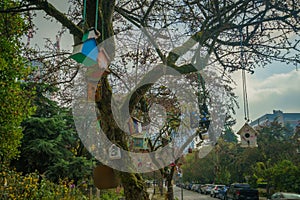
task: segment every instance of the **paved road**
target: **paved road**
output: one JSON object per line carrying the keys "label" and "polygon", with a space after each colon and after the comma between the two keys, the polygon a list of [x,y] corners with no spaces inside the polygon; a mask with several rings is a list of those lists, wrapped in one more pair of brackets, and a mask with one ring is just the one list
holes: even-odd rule
{"label": "paved road", "polygon": [[[183,190],[183,200],[219,200],[217,198],[213,198],[208,195],[206,195],[195,192],[184,189]],[[174,196],[178,198],[180,200],[182,200],[181,197],[181,188],[175,186],[174,189]]]}

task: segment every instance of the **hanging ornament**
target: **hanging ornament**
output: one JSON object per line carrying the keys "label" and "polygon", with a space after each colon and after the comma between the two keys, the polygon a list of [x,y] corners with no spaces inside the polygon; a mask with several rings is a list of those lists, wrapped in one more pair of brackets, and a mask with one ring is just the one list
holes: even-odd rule
{"label": "hanging ornament", "polygon": [[[97,30],[98,20],[98,8],[99,0],[96,0],[96,4],[95,27],[90,29],[84,33],[82,39],[81,43],[77,44],[75,44],[72,55],[70,57],[79,63],[83,64],[86,66],[92,66],[98,64],[97,59],[99,51],[97,46],[97,42],[96,39],[100,36],[100,32]],[[83,19],[83,27],[86,23],[86,0],[84,0]]]}
{"label": "hanging ornament", "polygon": [[109,148],[109,157],[111,160],[120,159],[121,159],[121,151],[119,147],[118,148],[115,144],[111,144],[113,145]]}
{"label": "hanging ornament", "polygon": [[258,135],[257,131],[252,128],[247,122],[249,121],[249,114],[248,97],[247,93],[246,76],[245,72],[246,68],[245,66],[244,49],[243,42],[244,38],[243,35],[243,31],[241,27],[240,30],[240,50],[241,48],[240,57],[241,61],[242,77],[243,93],[244,113],[246,122],[243,127],[239,130],[237,134],[240,135],[241,139],[241,147],[257,147],[257,135]]}
{"label": "hanging ornament", "polygon": [[83,38],[82,42],[74,46],[72,55],[70,57],[79,63],[83,64],[86,66],[92,66],[98,64],[97,59],[99,50],[98,52],[98,49],[96,39],[96,37],[90,37],[89,35],[93,35],[95,34],[90,34],[90,32],[94,32],[96,30],[92,29],[83,35],[88,35]]}
{"label": "hanging ornament", "polygon": [[241,147],[258,147],[257,142],[257,138],[258,132],[254,129],[247,123],[245,123],[243,127],[239,130],[237,134],[240,135],[241,139]]}

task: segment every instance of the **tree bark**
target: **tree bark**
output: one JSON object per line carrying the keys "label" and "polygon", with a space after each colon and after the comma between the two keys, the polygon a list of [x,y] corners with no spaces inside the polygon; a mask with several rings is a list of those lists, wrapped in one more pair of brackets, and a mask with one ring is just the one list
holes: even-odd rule
{"label": "tree bark", "polygon": [[[106,134],[109,139],[123,148],[123,149],[128,150],[127,146],[127,142],[125,137],[125,133],[120,129],[114,119],[112,112],[111,105],[112,89],[109,83],[107,76],[103,76],[100,81],[101,84],[98,84],[99,88],[97,90],[98,94],[101,90],[101,98],[97,105],[100,112],[101,128]],[[131,173],[118,171],[117,173],[121,179],[122,184],[124,188],[124,192],[126,200],[148,200],[149,196],[146,189],[146,186],[140,174]],[[114,0],[99,0],[99,16],[98,27],[101,27],[100,30],[102,36],[101,40],[107,39],[113,36],[113,25],[112,18],[114,10],[115,2]],[[95,5],[95,1],[87,1],[88,8],[87,13],[87,19],[89,19],[89,24],[94,24]],[[109,54],[113,54],[113,52],[108,52]]]}

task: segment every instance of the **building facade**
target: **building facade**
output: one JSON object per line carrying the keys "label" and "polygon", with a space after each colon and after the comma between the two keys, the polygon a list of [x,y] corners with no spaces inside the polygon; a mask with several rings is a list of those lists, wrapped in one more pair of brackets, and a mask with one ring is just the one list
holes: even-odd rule
{"label": "building facade", "polygon": [[275,120],[279,123],[280,123],[284,126],[288,126],[294,129],[294,131],[297,126],[299,127],[300,123],[300,113],[285,113],[280,110],[273,110],[273,113],[271,114],[266,114],[251,122],[250,125],[254,128],[258,128],[259,126],[263,126],[267,125],[271,122],[275,121]]}

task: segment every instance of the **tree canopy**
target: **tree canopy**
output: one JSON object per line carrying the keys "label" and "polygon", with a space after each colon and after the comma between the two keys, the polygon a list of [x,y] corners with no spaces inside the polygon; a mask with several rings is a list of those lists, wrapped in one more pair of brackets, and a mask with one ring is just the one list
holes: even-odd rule
{"label": "tree canopy", "polygon": [[[251,72],[258,67],[274,61],[280,61],[294,64],[299,63],[299,18],[300,6],[298,1],[255,0],[185,0],[181,1],[155,0],[150,1],[146,0],[129,1],[125,0],[86,0],[86,6],[80,1],[70,1],[70,8],[68,13],[64,13],[47,1],[39,0],[23,0],[21,5],[2,9],[0,13],[7,13],[22,12],[30,10],[43,10],[46,15],[62,24],[74,37],[74,43],[81,39],[85,31],[96,24],[101,35],[97,40],[104,45],[110,58],[115,59],[107,68],[109,72],[100,77],[96,92],[99,97],[96,101],[97,109],[97,114],[100,120],[101,128],[110,141],[117,143],[124,150],[128,150],[125,131],[120,127],[114,118],[111,99],[115,91],[121,91],[125,93],[126,99],[118,107],[121,112],[127,109],[132,116],[138,110],[142,110],[139,106],[153,87],[155,82],[164,76],[176,72],[181,75],[186,75],[200,71],[204,74],[203,67],[212,68],[218,72],[221,81],[220,85],[227,85],[230,80],[230,72],[240,69]],[[68,54],[59,54],[61,62],[57,62],[45,55],[37,54],[28,56],[32,59],[41,58],[49,72],[55,68],[61,74],[66,74],[67,82],[64,78],[48,80],[54,84],[63,83],[72,83],[72,78],[76,77],[78,71],[81,67],[67,58]],[[127,199],[148,199],[141,177],[137,174],[119,172],[123,183]],[[149,40],[147,48],[133,52],[128,52],[116,58],[115,54],[118,49],[115,40],[105,46],[105,41],[114,36],[125,36],[120,40],[127,46],[130,42],[141,45],[140,41]],[[128,80],[132,80],[133,74],[141,75],[140,83],[130,86],[135,90],[125,92],[120,90]],[[130,31],[139,30],[144,36],[137,41],[139,35],[121,34]],[[228,109],[224,108],[218,111],[228,113]],[[84,13],[86,18],[82,19],[82,11],[85,7]],[[47,73],[48,77],[56,76],[52,73]],[[146,65],[147,62],[152,64],[156,67]],[[219,93],[211,89],[210,93]],[[157,40],[158,36],[165,40]],[[146,71],[147,76],[141,76]],[[151,77],[151,83],[146,81]],[[169,41],[169,47],[165,41]]]}
{"label": "tree canopy", "polygon": [[[30,64],[22,56],[22,44],[20,40],[21,36],[26,33],[27,25],[25,20],[21,14],[7,13],[0,13],[0,31],[1,35],[0,40],[0,101],[1,105],[0,112],[0,136],[1,140],[0,151],[0,162],[5,163],[18,156],[18,148],[20,145],[20,140],[22,137],[22,133],[21,122],[34,110],[30,105],[33,93],[33,89],[31,88],[24,89],[24,85],[21,80],[26,79],[30,72]],[[9,0],[5,0],[0,3],[0,9],[5,10],[19,5],[18,3]]]}

